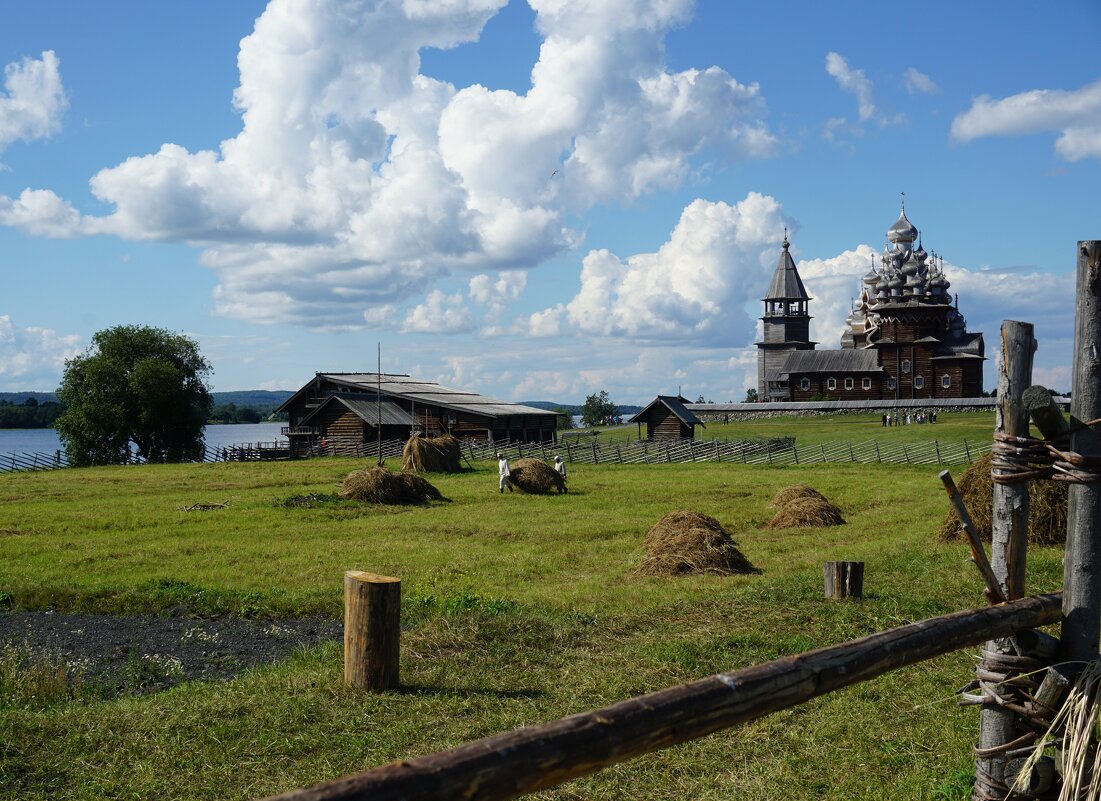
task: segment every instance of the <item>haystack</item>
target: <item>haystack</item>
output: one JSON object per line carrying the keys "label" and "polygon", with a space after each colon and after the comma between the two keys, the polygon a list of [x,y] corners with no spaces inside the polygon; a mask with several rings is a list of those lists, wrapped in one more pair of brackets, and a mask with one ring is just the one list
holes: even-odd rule
{"label": "haystack", "polygon": [[769,505],[771,508],[780,508],[795,500],[811,497],[820,499],[824,501],[827,500],[820,492],[806,485],[800,484],[796,484],[781,489],[773,498]]}
{"label": "haystack", "polygon": [[678,575],[694,573],[709,573],[723,575],[760,573],[739,550],[736,543],[716,520],[708,515],[682,510],[665,515],[650,531],[643,542],[648,552],[637,572],[646,575]]}
{"label": "haystack", "polygon": [[781,529],[803,527],[821,527],[841,525],[846,522],[843,517],[841,511],[838,507],[821,497],[808,496],[791,501],[779,509],[777,513],[766,527],[774,529]]}
{"label": "haystack", "polygon": [[[1028,543],[1040,545],[1065,544],[1067,520],[1068,488],[1065,482],[1041,480],[1029,483],[1029,508]],[[993,482],[991,478],[992,455],[988,454],[974,462],[960,477],[957,486],[978,533],[984,542],[991,542],[992,535]],[[951,540],[964,537],[964,532],[954,511],[950,510],[938,531],[938,538],[945,540]]]}
{"label": "haystack", "polygon": [[461,445],[458,439],[448,434],[437,437],[424,437],[418,434],[408,438],[403,449],[401,469],[420,472],[439,472],[456,473],[461,471]]}
{"label": "haystack", "polygon": [[442,495],[434,486],[420,476],[408,472],[394,473],[383,467],[371,467],[350,473],[343,482],[340,494],[342,498],[380,504],[397,505],[425,502],[429,500],[442,500]]}
{"label": "haystack", "polygon": [[529,494],[551,494],[555,492],[562,493],[566,491],[565,482],[555,469],[539,459],[529,458],[521,458],[510,464],[510,481],[512,485]]}

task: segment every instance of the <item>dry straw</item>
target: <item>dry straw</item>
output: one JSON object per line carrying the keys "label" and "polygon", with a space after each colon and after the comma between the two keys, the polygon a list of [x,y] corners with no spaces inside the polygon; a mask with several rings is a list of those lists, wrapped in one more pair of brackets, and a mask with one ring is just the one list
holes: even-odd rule
{"label": "dry straw", "polygon": [[[1043,545],[1064,544],[1066,540],[1068,487],[1065,482],[1041,480],[1029,483],[1029,509],[1028,540],[1030,544]],[[975,462],[963,473],[958,483],[958,489],[980,537],[986,542],[991,542],[992,532],[993,483],[991,477],[992,455],[988,454]],[[938,537],[943,540],[962,539],[965,535],[954,511],[950,511],[938,531]]]}
{"label": "dry straw", "polygon": [[807,496],[793,500],[781,507],[766,527],[773,529],[783,529],[805,527],[821,527],[843,525],[845,521],[839,508],[822,497]]}
{"label": "dry straw", "polygon": [[781,489],[773,498],[769,505],[771,508],[782,508],[792,501],[810,497],[820,499],[826,501],[826,497],[816,490],[806,485],[800,484],[796,484]]}
{"label": "dry straw", "polygon": [[682,510],[665,515],[650,531],[643,542],[647,553],[638,570],[639,574],[664,576],[702,573],[724,575],[760,573],[739,550],[736,543],[715,519],[707,515],[691,511]]}
{"label": "dry straw", "polygon": [[420,472],[439,472],[456,473],[461,471],[462,454],[460,440],[448,434],[437,437],[423,437],[417,434],[406,441],[402,455],[402,469]]}
{"label": "dry straw", "polygon": [[530,458],[521,458],[510,464],[510,483],[525,493],[534,494],[549,494],[565,492],[565,483],[560,474],[552,467],[541,460]]}
{"label": "dry straw", "polygon": [[442,495],[438,490],[422,477],[408,472],[394,473],[383,467],[370,467],[349,474],[344,480],[340,494],[342,498],[374,503],[392,505],[399,505],[425,502],[429,500],[442,500]]}

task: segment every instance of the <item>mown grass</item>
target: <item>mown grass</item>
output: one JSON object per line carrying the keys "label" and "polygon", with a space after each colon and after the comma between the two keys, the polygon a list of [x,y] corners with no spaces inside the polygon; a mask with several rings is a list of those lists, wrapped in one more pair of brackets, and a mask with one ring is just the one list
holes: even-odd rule
{"label": "mown grass", "polygon": [[[494,464],[457,476],[431,477],[449,502],[409,508],[362,507],[337,500],[299,509],[283,504],[289,496],[330,493],[357,462],[329,459],[295,463],[150,466],[0,476],[0,589],[16,608],[128,612],[176,610],[261,616],[341,615],[342,571],[360,568],[403,578],[402,685],[399,692],[370,695],[343,688],[340,644],[324,646],[226,683],[191,683],[153,696],[0,707],[0,798],[251,798],[614,702],[636,694],[854,637],[939,613],[981,604],[981,584],[962,547],[935,542],[934,529],[947,510],[934,468],[841,465],[771,468],[724,464],[572,466],[568,496],[498,495]],[[958,653],[859,686],[746,726],[627,763],[539,795],[543,799],[724,799],[729,798],[966,799],[976,713],[954,709],[951,692],[971,677],[974,654]],[[657,578],[636,576],[643,535],[662,515],[682,507],[717,517],[762,576]],[[849,524],[828,530],[769,531],[767,502],[780,486],[809,482],[841,507]],[[822,599],[821,562],[831,559],[865,560],[867,598],[855,603]],[[1060,551],[1040,548],[1030,556],[1029,587],[1050,591],[1061,582]],[[203,501],[229,502],[225,510],[183,513],[180,507]]]}
{"label": "mown grass", "polygon": [[[980,442],[989,440],[994,424],[994,411],[954,412],[941,411],[936,424],[917,424],[883,427],[880,414],[854,414],[808,417],[782,417],[727,422],[708,422],[696,432],[696,439],[741,440],[780,437],[795,437],[797,447],[809,447],[827,443],[845,441],[861,442],[874,439],[886,443],[906,443],[937,440],[942,443]],[[638,437],[638,426],[633,423],[618,426],[596,428],[601,442],[634,442]]]}

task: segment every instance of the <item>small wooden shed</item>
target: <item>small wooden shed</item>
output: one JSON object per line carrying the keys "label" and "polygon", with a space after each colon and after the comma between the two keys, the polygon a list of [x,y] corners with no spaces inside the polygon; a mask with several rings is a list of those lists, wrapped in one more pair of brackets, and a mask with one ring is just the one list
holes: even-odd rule
{"label": "small wooden shed", "polygon": [[[630,422],[637,422],[639,429],[639,439],[653,440],[658,439],[693,439],[696,425],[705,427],[702,421],[686,408],[687,399],[681,396],[660,396],[631,418]],[[643,437],[642,428],[644,422],[646,426],[646,433]]]}

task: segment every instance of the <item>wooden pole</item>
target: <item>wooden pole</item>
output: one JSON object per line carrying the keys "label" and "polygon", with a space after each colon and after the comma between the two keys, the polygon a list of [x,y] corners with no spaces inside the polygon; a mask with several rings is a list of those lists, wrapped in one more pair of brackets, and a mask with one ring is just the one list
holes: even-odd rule
{"label": "wooden pole", "polygon": [[967,536],[973,560],[979,570],[986,584],[984,594],[991,604],[1004,603],[1006,600],[999,582],[993,571],[985,553],[985,549],[949,471],[944,469],[939,475],[959,520]]}
{"label": "wooden pole", "polygon": [[1030,598],[995,607],[959,612],[918,622],[842,644],[703,679],[629,699],[604,708],[470,742],[445,751],[383,766],[366,772],[272,797],[271,801],[395,801],[399,799],[503,801],[555,786],[646,753],[682,743],[792,706],[898,668],[1019,631],[1056,622],[1061,614],[1059,593]]}
{"label": "wooden pole", "polygon": [[862,598],[864,563],[853,561],[831,561],[823,564],[824,588],[826,598]]}
{"label": "wooden pole", "polygon": [[[1028,514],[1028,489],[1026,483],[1000,484],[995,482],[993,494],[992,547],[991,566],[1005,597],[1012,601],[1022,597],[1023,593]],[[1005,320],[1002,325],[1002,350],[997,389],[997,408],[996,431],[1007,435],[1021,437],[1028,435],[1028,415],[1021,400],[1023,392],[1030,386],[1035,343],[1032,324]],[[1018,738],[1016,712],[994,704],[984,704],[980,713],[979,749],[995,748]],[[976,770],[982,785],[986,775],[996,785],[1005,781],[1006,756],[1001,755],[992,757],[976,757]],[[1015,651],[1010,640],[1002,639],[988,642],[984,649],[995,654],[1013,655]]]}
{"label": "wooden pole", "polygon": [[344,581],[345,612],[344,635],[345,684],[356,688],[377,691],[393,690],[399,688],[400,619],[400,579],[358,571],[346,571]]}
{"label": "wooden pole", "polygon": [[[1087,661],[1096,658],[1101,620],[1101,483],[1095,482],[1088,484],[1072,484],[1069,489],[1067,544],[1064,557],[1064,584],[1066,595],[1063,606],[1064,622],[1061,635],[1064,659]],[[1101,418],[1101,241],[1079,241],[1078,247],[1071,425]],[[1071,440],[1071,450],[1084,456],[1101,457],[1101,430],[1096,428],[1074,431]]]}

